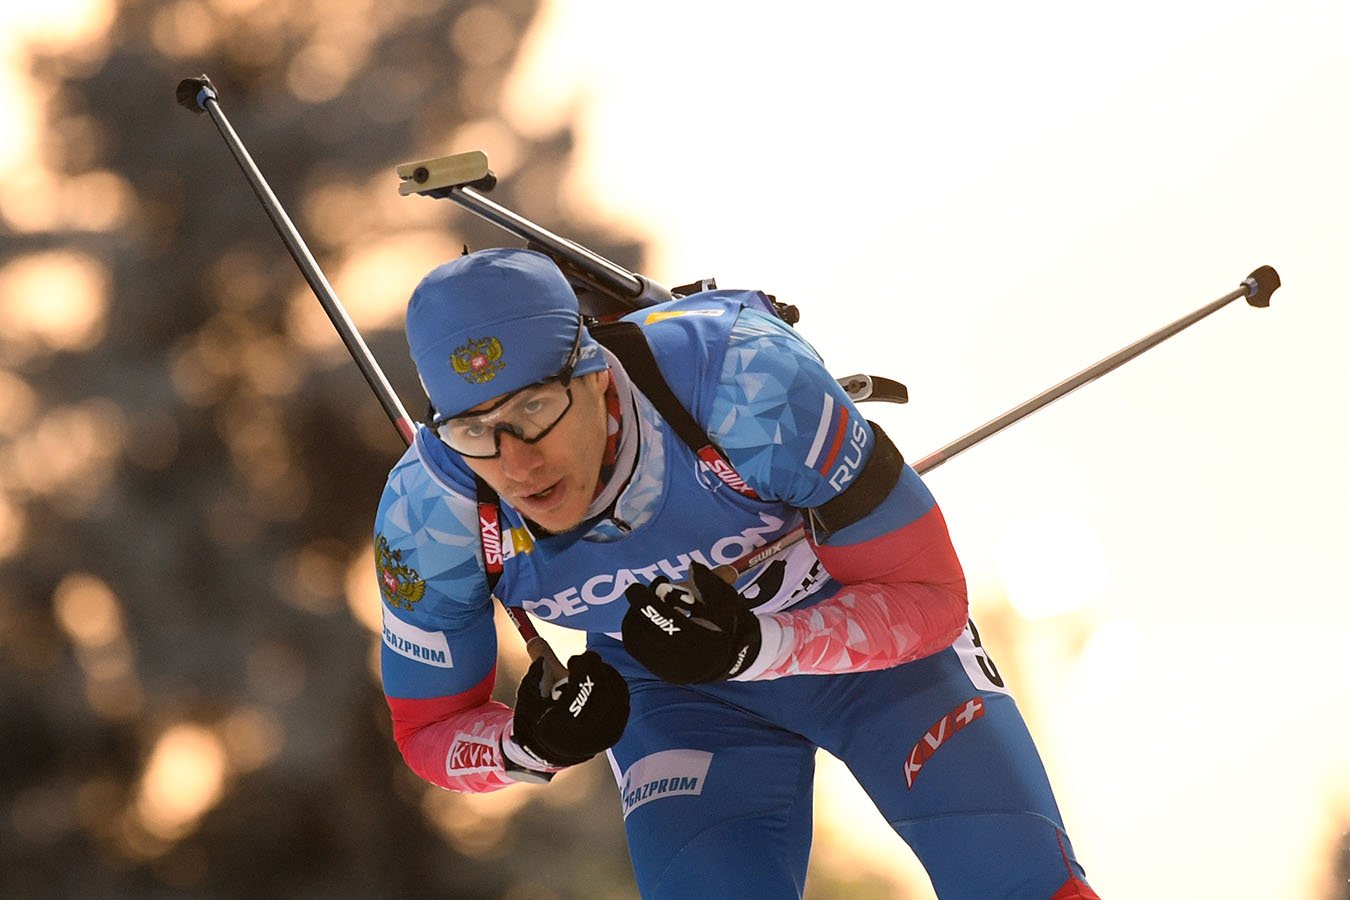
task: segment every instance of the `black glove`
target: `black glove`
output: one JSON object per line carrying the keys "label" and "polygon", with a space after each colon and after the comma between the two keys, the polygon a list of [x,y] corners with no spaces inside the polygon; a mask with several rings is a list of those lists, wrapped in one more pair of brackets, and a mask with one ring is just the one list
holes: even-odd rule
{"label": "black glove", "polygon": [[535,759],[514,761],[529,768],[531,764],[554,768],[577,764],[612,746],[623,735],[630,709],[627,684],[617,670],[603,661],[595,651],[588,651],[569,659],[567,680],[556,689],[546,673],[543,658],[535,659],[518,687],[511,740],[526,751]]}
{"label": "black glove", "polygon": [[673,584],[663,577],[649,586],[634,583],[624,594],[630,605],[622,624],[622,638],[629,653],[659,678],[677,684],[708,682],[730,678],[748,668],[760,651],[762,638],[759,621],[733,587],[697,561],[691,567],[691,584]]}

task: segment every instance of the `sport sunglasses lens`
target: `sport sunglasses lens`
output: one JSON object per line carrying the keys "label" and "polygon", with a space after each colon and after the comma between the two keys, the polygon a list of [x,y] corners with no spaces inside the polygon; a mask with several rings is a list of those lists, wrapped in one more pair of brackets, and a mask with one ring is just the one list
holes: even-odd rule
{"label": "sport sunglasses lens", "polygon": [[451,419],[436,426],[437,433],[450,448],[469,458],[493,458],[500,455],[500,433],[505,432],[525,443],[535,443],[548,434],[570,409],[572,398],[570,389],[554,382],[509,400],[500,408],[480,417]]}

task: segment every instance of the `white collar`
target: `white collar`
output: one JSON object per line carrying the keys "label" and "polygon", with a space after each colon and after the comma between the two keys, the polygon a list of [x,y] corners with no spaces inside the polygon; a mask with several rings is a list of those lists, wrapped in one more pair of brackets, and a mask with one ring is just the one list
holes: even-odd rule
{"label": "white collar", "polygon": [[612,507],[622,490],[627,484],[635,468],[639,441],[635,393],[632,383],[616,357],[607,349],[602,348],[608,361],[611,381],[615,389],[620,410],[619,441],[614,469],[608,481],[599,495],[592,501],[585,514],[588,520],[604,513]]}

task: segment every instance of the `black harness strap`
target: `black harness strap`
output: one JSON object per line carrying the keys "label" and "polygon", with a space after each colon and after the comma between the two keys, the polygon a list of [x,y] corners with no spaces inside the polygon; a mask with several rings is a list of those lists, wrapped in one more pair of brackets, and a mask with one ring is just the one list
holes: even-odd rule
{"label": "black harness strap", "polygon": [[504,540],[498,494],[487,482],[475,473],[480,540],[484,561],[485,574],[490,593],[495,594],[497,585],[504,571]]}
{"label": "black harness strap", "polygon": [[[758,497],[741,479],[725,456],[674,394],[660,370],[645,335],[635,323],[620,321],[591,328],[593,337],[617,356],[633,381],[680,437],[723,481],[747,496]],[[860,520],[873,511],[890,493],[898,482],[904,466],[903,456],[880,426],[869,420],[876,442],[866,464],[847,488],[828,502],[808,511],[818,539]]]}
{"label": "black harness strap", "polygon": [[618,321],[590,327],[591,335],[619,358],[627,374],[686,445],[728,486],[750,499],[760,499],[753,489],[742,480],[723,452],[710,439],[703,429],[674,394],[661,372],[647,340],[639,326],[631,322]]}
{"label": "black harness strap", "polygon": [[829,534],[860,520],[873,511],[890,493],[898,482],[904,466],[903,456],[880,426],[869,420],[875,439],[871,454],[859,473],[843,492],[825,503],[808,511],[817,541],[822,540]]}

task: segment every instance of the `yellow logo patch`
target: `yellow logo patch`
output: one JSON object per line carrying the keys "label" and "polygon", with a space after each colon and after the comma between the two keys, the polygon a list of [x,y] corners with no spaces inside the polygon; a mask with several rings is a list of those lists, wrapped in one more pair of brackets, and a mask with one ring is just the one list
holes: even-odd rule
{"label": "yellow logo patch", "polygon": [[693,309],[691,310],[670,310],[650,313],[644,320],[644,325],[685,316],[722,316],[726,310],[716,309]]}

